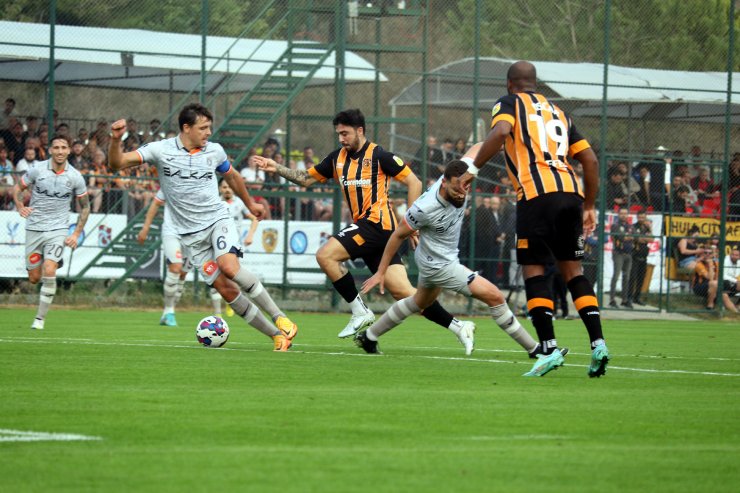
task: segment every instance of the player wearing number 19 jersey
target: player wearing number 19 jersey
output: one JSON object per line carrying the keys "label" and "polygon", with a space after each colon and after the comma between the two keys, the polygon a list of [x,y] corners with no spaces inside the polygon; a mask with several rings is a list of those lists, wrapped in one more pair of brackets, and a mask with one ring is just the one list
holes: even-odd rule
{"label": "player wearing number 19 jersey", "polygon": [[[526,375],[541,376],[563,364],[563,355],[557,348],[553,325],[554,304],[544,276],[545,265],[555,260],[568,286],[577,309],[588,331],[592,350],[592,359],[588,373],[590,377],[599,377],[605,373],[609,357],[603,337],[597,300],[590,282],[583,276],[581,262],[584,252],[584,229],[591,231],[595,226],[595,201],[598,188],[598,161],[588,142],[578,133],[570,117],[536,90],[536,69],[530,62],[518,61],[510,67],[507,76],[507,95],[499,99],[493,108],[491,131],[475,159],[473,172],[465,179],[472,180],[472,175],[504,146],[506,168],[517,193],[517,261],[523,268],[528,308],[545,354]],[[567,157],[573,157],[583,165],[584,185],[583,191]]]}

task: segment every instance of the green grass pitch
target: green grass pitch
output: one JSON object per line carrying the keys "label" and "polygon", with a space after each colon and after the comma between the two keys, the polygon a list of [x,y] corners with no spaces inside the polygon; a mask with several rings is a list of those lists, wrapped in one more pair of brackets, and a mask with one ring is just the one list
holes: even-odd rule
{"label": "green grass pitch", "polygon": [[[740,326],[719,322],[605,322],[605,332],[613,359],[605,378],[587,379],[587,334],[579,321],[556,321],[559,344],[571,348],[565,366],[539,379],[520,376],[532,366],[525,354],[488,319],[477,318],[476,352],[467,359],[455,336],[417,316],[380,340],[384,356],[365,355],[349,341],[336,339],[348,315],[291,313],[301,330],[290,353],[273,353],[271,341],[237,318],[230,318],[231,339],[224,349],[201,348],[194,339],[194,326],[205,313],[178,313],[179,328],[158,327],[159,312],[72,310],[54,307],[42,332],[28,329],[35,310],[0,308],[0,491],[138,492],[233,491],[273,492],[484,492],[583,491],[616,492],[700,492],[737,491],[740,474]],[[100,438],[86,441],[18,441],[22,437],[41,437],[40,432]]]}

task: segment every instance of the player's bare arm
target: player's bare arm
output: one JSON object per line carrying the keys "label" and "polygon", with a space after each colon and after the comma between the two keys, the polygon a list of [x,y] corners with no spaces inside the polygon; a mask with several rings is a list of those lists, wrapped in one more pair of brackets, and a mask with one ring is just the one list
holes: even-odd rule
{"label": "player's bare arm", "polygon": [[[407,200],[407,205],[409,209],[422,193],[422,183],[412,171],[401,181],[408,189]],[[413,232],[409,237],[410,248],[415,249],[419,243],[418,232]]]}
{"label": "player's bare arm", "polygon": [[30,216],[33,211],[33,208],[25,206],[23,202],[23,193],[27,188],[20,179],[13,187],[13,199],[17,210],[21,216],[21,217],[26,218]]}
{"label": "player's bare arm", "polygon": [[583,168],[584,194],[584,235],[587,236],[595,229],[596,225],[595,203],[598,192],[598,159],[593,151],[590,147],[577,153],[573,157],[581,163]]}
{"label": "player's bare arm", "polygon": [[389,239],[385,247],[377,272],[370,278],[363,283],[361,293],[366,294],[378,284],[381,295],[385,293],[384,284],[384,280],[386,272],[394,255],[399,249],[402,243],[415,232],[405,221],[401,221]]}
{"label": "player's bare arm", "polygon": [[77,248],[78,244],[78,240],[83,231],[90,214],[90,203],[88,194],[84,194],[77,199],[78,204],[80,207],[77,224],[73,233],[65,239],[64,244],[73,249]]}
{"label": "player's bare arm", "polygon": [[296,170],[280,165],[273,160],[262,156],[253,156],[252,159],[258,167],[260,169],[267,172],[275,172],[280,176],[294,183],[304,187],[309,187],[318,181],[305,170]]}
{"label": "player's bare arm", "polygon": [[127,128],[126,119],[119,119],[111,125],[111,137],[109,146],[108,163],[112,171],[116,172],[122,169],[138,166],[142,163],[140,155],[135,151],[123,153],[121,147],[121,139]]}
{"label": "player's bare arm", "polygon": [[[507,136],[512,131],[512,125],[506,121],[499,121],[491,130],[485,140],[480,146],[474,158],[474,165],[479,169],[485,165],[489,160],[499,152],[504,143]],[[461,178],[461,182],[466,185],[471,183],[475,176],[470,173],[465,173]],[[472,148],[465,154],[468,156]]]}
{"label": "player's bare arm", "polygon": [[257,229],[258,225],[258,220],[255,216],[251,214],[247,214],[246,219],[250,220],[250,227],[248,232],[244,240],[244,244],[248,246],[252,244],[253,242],[254,235]]}
{"label": "player's bare arm", "polygon": [[235,171],[233,167],[231,167],[224,176],[224,178],[234,192],[236,196],[238,196],[253,215],[259,220],[265,215],[264,205],[258,203],[253,200],[249,194],[242,178],[240,174]]}
{"label": "player's bare arm", "polygon": [[137,241],[141,244],[143,244],[148,236],[149,231],[154,218],[158,212],[159,206],[159,202],[155,199],[153,199],[145,217],[145,221],[140,231],[137,236]]}

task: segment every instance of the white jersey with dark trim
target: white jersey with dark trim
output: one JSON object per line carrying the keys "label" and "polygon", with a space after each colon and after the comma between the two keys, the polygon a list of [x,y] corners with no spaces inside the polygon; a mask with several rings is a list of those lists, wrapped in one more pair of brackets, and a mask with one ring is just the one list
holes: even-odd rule
{"label": "white jersey with dark trim", "polygon": [[468,201],[467,196],[463,207],[458,208],[441,197],[439,192],[442,180],[441,176],[427,191],[422,194],[406,212],[405,221],[409,227],[419,232],[420,240],[415,252],[415,258],[419,268],[427,269],[436,269],[458,261],[458,244],[465,211]]}
{"label": "white jersey with dark trim", "polygon": [[242,224],[246,214],[250,214],[250,212],[242,200],[238,196],[234,196],[226,202],[231,216],[237,226],[237,230],[241,238]]}
{"label": "white jersey with dark trim", "polygon": [[179,234],[190,234],[205,229],[221,219],[230,217],[228,208],[219,196],[216,171],[223,174],[231,169],[226,153],[219,144],[210,142],[203,148],[189,150],[184,147],[179,136],[146,144],[137,150],[143,161],[157,166],[160,185],[170,214],[172,228]]}
{"label": "white jersey with dark trim", "polygon": [[32,193],[29,206],[34,211],[26,218],[26,230],[44,232],[69,228],[69,218],[73,199],[87,194],[86,183],[80,172],[68,163],[66,163],[62,172],[56,173],[50,160],[34,163],[21,178],[23,184],[30,189]]}

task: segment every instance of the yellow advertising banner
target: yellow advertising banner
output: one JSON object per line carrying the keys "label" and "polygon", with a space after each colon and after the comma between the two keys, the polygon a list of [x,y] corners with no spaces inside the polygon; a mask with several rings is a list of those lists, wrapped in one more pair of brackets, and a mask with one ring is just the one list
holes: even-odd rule
{"label": "yellow advertising banner", "polygon": [[[720,221],[712,218],[672,216],[664,216],[665,230],[665,236],[675,238],[689,236],[688,231],[694,224],[700,228],[700,238],[709,238],[714,235],[719,236],[720,230]],[[740,222],[726,222],[726,241],[733,242],[740,242]]]}

